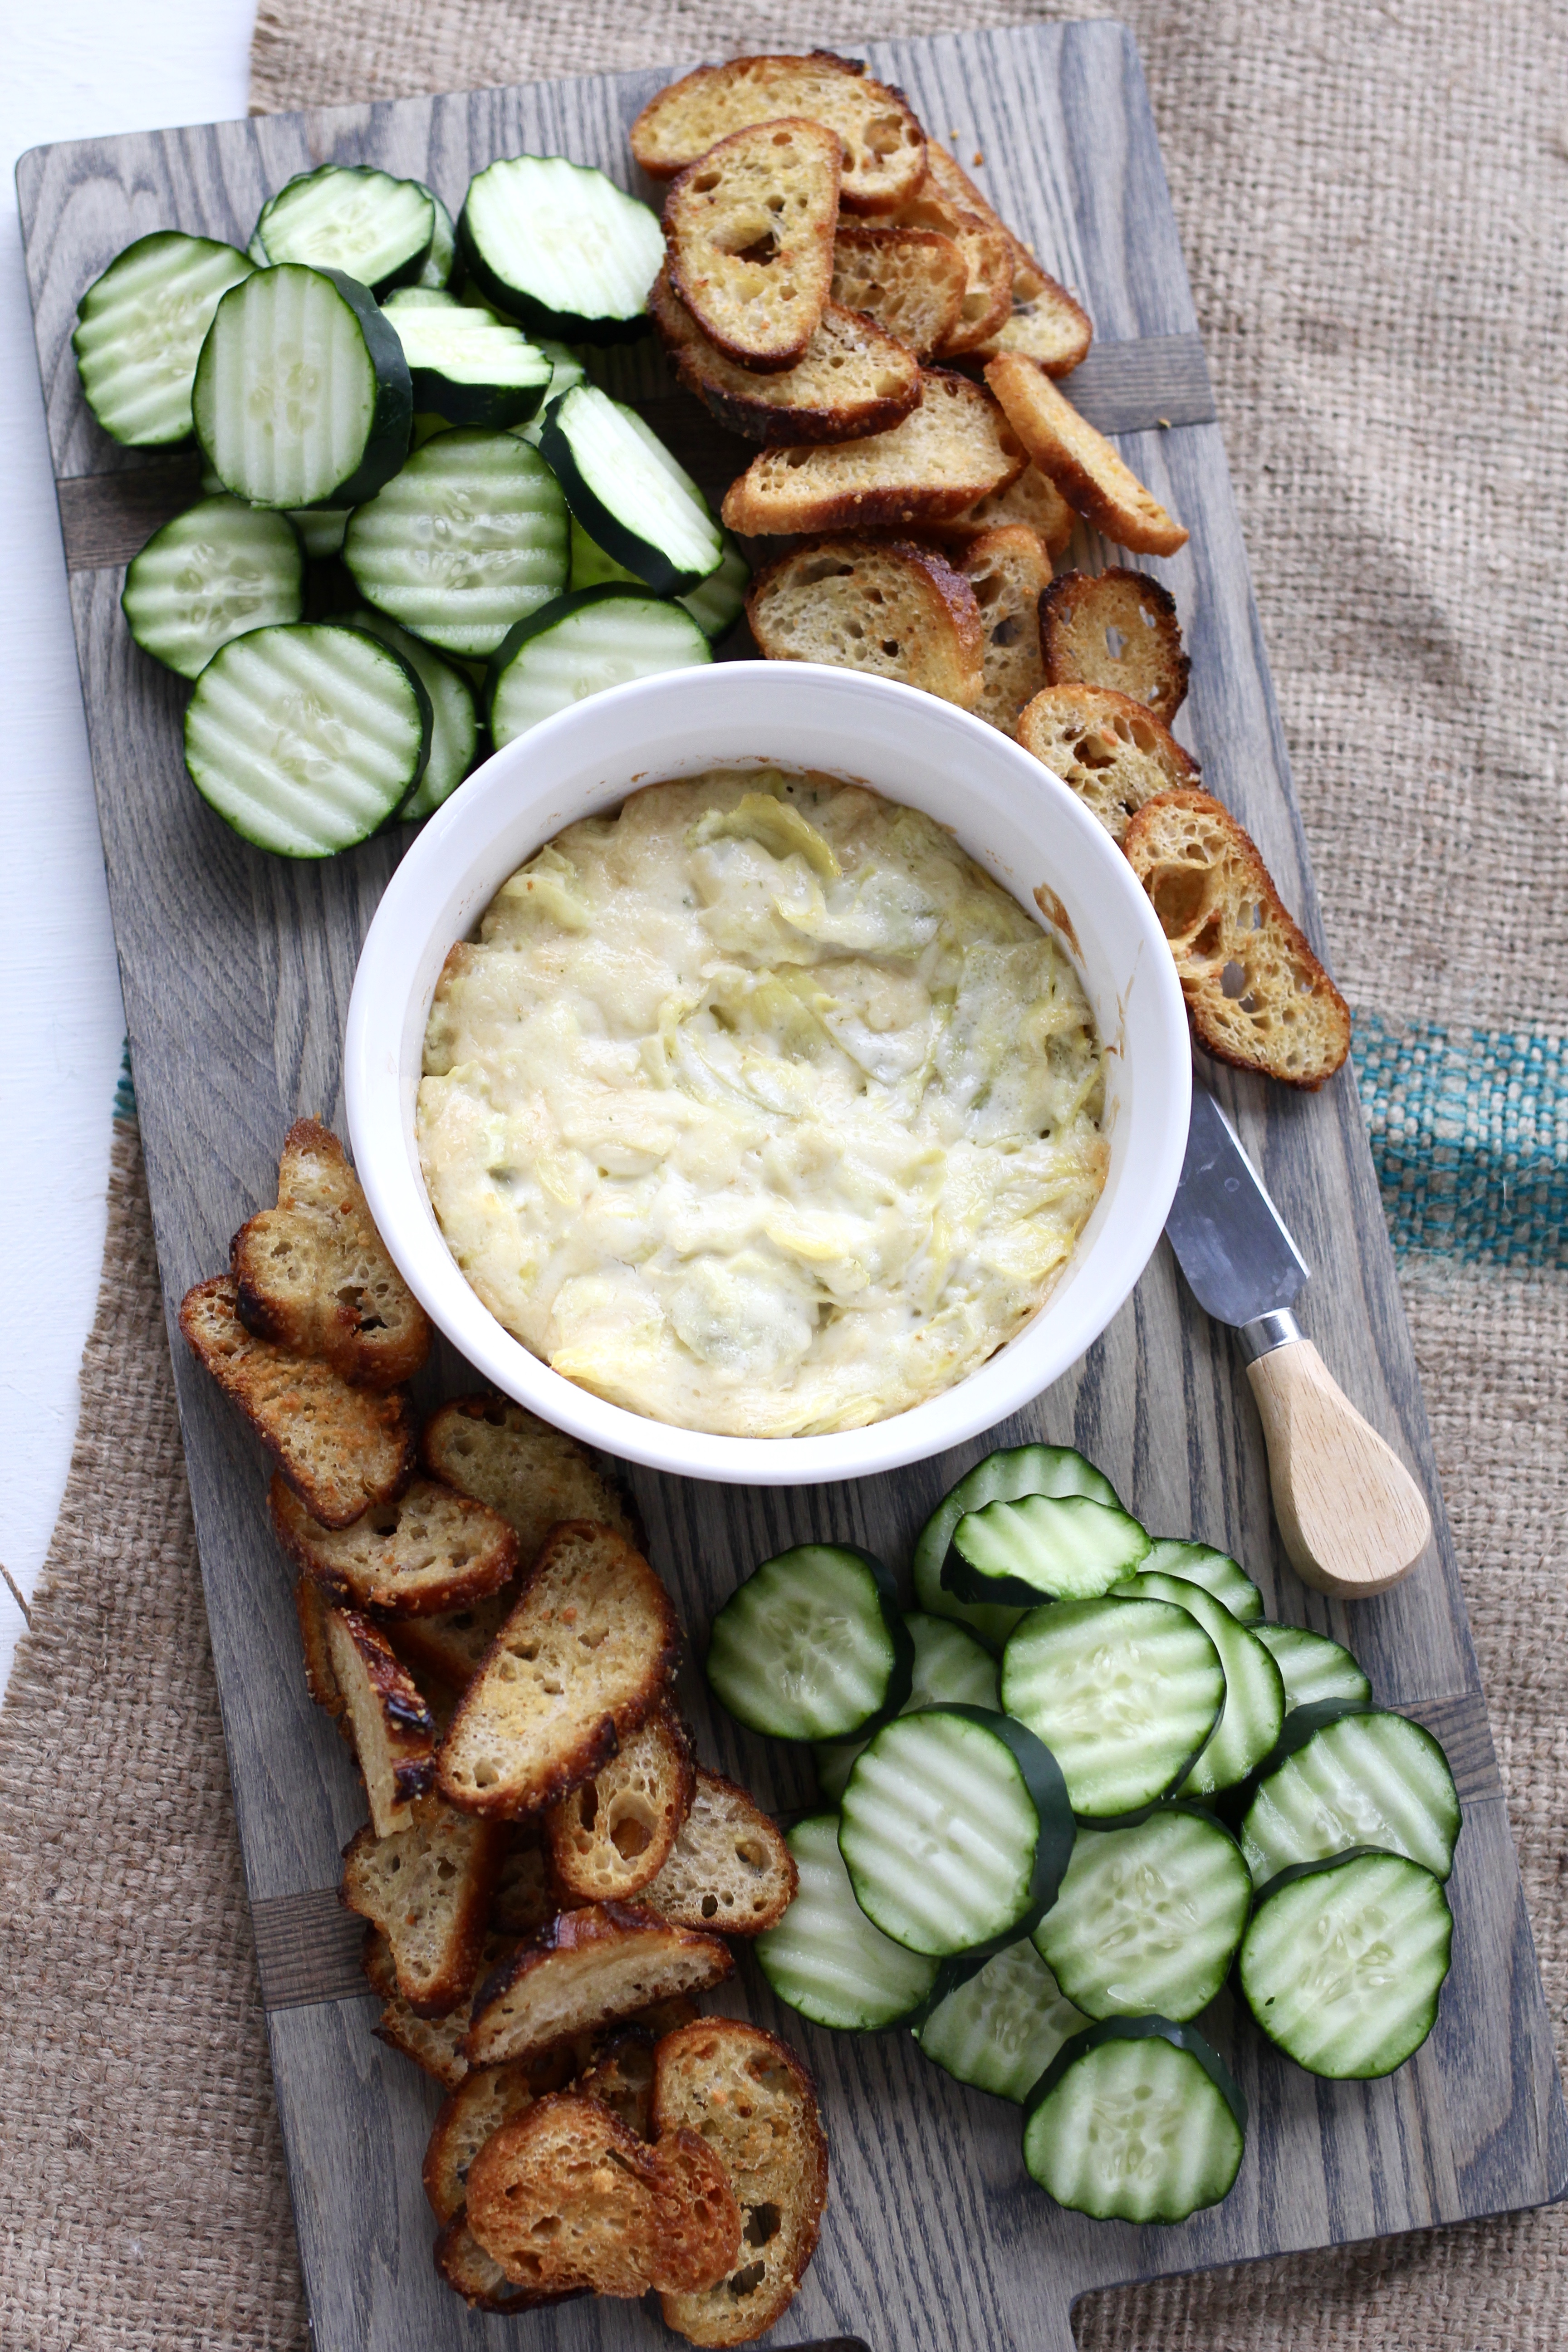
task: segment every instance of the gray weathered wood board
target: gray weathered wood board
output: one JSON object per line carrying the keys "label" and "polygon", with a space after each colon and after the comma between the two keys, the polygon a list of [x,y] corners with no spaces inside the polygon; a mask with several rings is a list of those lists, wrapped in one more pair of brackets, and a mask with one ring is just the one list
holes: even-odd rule
{"label": "gray weathered wood board", "polygon": [[[1406,1327],[1351,1074],[1306,1098],[1211,1071],[1314,1269],[1302,1319],[1354,1399],[1417,1470],[1437,1509],[1434,1550],[1404,1587],[1350,1610],[1302,1589],[1271,1528],[1261,1436],[1237,1356],[1186,1297],[1163,1245],[1131,1301],[1082,1364],[994,1441],[1044,1434],[1082,1446],[1152,1528],[1199,1534],[1240,1556],[1279,1614],[1352,1640],[1382,1697],[1429,1720],[1451,1748],[1468,1809],[1454,1885],[1457,1959],[1435,2035],[1415,2062],[1381,2085],[1324,2085],[1277,2062],[1221,2000],[1210,2021],[1253,2105],[1247,2160],[1227,2202],[1176,2230],[1095,2226],[1052,2208],[1021,2173],[1016,2111],[957,2087],[899,2038],[832,2038],[777,2011],[748,1960],[726,2002],[784,2030],[817,2072],[833,2152],[832,2199],[816,2265],[776,2338],[895,2347],[1067,2347],[1072,2298],[1089,2286],[1537,2204],[1563,2191],[1568,2147],[1546,2017]],[[29,278],[166,1304],[225,1263],[228,1235],[271,1192],[280,1136],[303,1111],[341,1121],[340,1040],[358,947],[402,845],[386,837],[321,868],[274,862],[237,840],[195,798],[179,759],[183,688],[130,645],[117,605],[124,557],[194,487],[188,458],[140,459],[106,441],[81,404],[68,338],[80,291],[132,236],[170,225],[244,243],[264,196],[293,171],[331,157],[421,175],[456,209],[472,170],[521,148],[565,152],[633,184],[625,126],[665,71],[286,116],[37,150],[18,169]],[[436,2095],[377,2041],[331,1888],[362,1801],[340,1743],[305,1696],[287,1579],[267,1528],[257,1450],[174,1337],[173,1345],[211,1627],[315,2340],[323,2352],[500,2343],[617,2347],[652,2341],[657,2323],[630,2305],[583,2304],[509,2324],[471,2317],[435,2281],[418,2166]],[[1077,394],[1194,534],[1160,572],[1177,596],[1194,669],[1181,728],[1215,788],[1257,836],[1288,900],[1316,932],[1318,911],[1182,258],[1134,47],[1123,28],[1103,22],[870,46],[871,68],[902,85],[936,134],[955,131],[1001,210],[1088,303],[1100,338]],[[858,1538],[902,1563],[923,1514],[986,1443],[856,1487],[741,1492],[633,1475],[655,1554],[699,1646],[711,1609],[758,1557],[811,1534]],[[705,1757],[783,1808],[809,1793],[797,1762],[710,1714],[689,1670],[684,1685]],[[721,481],[737,457],[644,352],[614,362],[706,480]],[[1083,533],[1078,561],[1118,559]]]}

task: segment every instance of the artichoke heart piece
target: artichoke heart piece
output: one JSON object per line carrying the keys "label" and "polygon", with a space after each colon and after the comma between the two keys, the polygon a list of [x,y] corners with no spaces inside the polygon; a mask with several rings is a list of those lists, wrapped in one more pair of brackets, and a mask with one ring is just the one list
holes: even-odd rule
{"label": "artichoke heart piece", "polygon": [[838,880],[842,871],[837,856],[826,838],[813,826],[792,803],[760,793],[747,793],[731,811],[710,810],[695,823],[689,837],[694,847],[720,839],[738,838],[753,840],[781,862],[798,853],[815,873],[828,880]]}
{"label": "artichoke heart piece", "polygon": [[575,866],[551,844],[501,885],[484,920],[482,934],[487,945],[494,936],[519,925],[547,921],[573,932],[586,932],[593,927],[593,909],[572,887],[579,879]]}

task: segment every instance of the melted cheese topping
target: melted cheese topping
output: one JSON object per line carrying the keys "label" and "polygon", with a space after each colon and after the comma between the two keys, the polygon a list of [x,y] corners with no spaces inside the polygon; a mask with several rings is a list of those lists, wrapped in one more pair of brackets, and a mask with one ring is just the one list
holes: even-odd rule
{"label": "melted cheese topping", "polygon": [[1078,975],[1051,939],[928,817],[823,777],[768,770],[656,784],[629,797],[617,816],[574,824],[503,884],[471,940],[448,954],[428,1023],[416,1128],[426,1185],[447,1246],[480,1298],[508,1329],[556,1370],[605,1399],[652,1418],[717,1433],[785,1436],[858,1427],[909,1409],[977,1367],[1039,1308],[1105,1182],[1101,1049]]}

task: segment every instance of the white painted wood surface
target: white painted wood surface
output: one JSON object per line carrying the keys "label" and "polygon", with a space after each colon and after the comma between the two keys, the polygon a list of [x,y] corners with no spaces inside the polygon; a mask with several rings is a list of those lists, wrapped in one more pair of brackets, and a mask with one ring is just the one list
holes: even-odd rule
{"label": "white painted wood surface", "polygon": [[[6,758],[0,764],[0,1233],[5,1236],[7,1300],[0,1367],[0,1562],[29,1597],[48,1546],[77,1420],[79,1362],[94,1306],[102,1245],[112,1097],[120,1063],[123,1022],[58,530],[12,172],[23,150],[61,139],[243,114],[255,0],[207,0],[196,10],[170,0],[51,0],[47,7],[16,6],[5,13],[5,68],[0,81],[0,512],[5,521],[0,572],[0,708],[5,711]],[[0,1690],[4,1689],[23,1617],[0,1582]]]}

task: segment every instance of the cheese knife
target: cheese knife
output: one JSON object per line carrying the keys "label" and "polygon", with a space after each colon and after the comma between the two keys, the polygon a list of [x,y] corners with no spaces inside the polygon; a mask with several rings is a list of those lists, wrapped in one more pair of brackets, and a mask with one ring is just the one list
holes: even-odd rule
{"label": "cheese knife", "polygon": [[1185,1160],[1165,1229],[1189,1287],[1210,1317],[1236,1328],[1263,1424],[1276,1516],[1287,1553],[1305,1582],[1341,1599],[1364,1597],[1385,1591],[1412,1570],[1432,1538],[1427,1506],[1406,1468],[1339,1389],[1291,1310],[1310,1271],[1226,1115],[1213,1096],[1194,1083]]}

